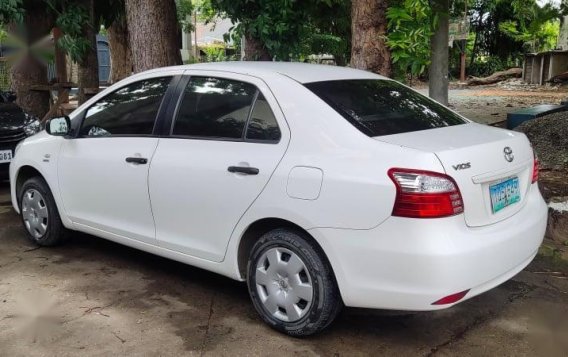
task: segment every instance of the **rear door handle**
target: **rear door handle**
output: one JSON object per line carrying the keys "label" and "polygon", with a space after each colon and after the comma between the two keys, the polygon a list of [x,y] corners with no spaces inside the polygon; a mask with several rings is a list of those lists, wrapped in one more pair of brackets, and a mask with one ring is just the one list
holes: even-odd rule
{"label": "rear door handle", "polygon": [[127,163],[142,164],[146,164],[148,163],[148,159],[147,158],[135,157],[128,157],[125,159]]}
{"label": "rear door handle", "polygon": [[228,171],[232,173],[240,173],[248,175],[258,175],[259,173],[259,168],[240,166],[228,166]]}

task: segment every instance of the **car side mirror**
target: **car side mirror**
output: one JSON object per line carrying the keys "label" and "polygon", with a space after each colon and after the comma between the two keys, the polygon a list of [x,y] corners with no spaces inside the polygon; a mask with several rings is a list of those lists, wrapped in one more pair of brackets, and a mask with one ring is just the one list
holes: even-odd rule
{"label": "car side mirror", "polygon": [[69,116],[64,116],[60,117],[56,117],[51,119],[47,121],[45,128],[47,133],[54,136],[64,136],[68,135],[71,129],[71,122]]}

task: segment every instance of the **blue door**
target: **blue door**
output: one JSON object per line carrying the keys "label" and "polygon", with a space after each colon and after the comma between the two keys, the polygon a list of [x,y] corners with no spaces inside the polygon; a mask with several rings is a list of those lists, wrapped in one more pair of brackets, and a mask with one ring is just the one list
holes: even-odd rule
{"label": "blue door", "polygon": [[99,68],[99,80],[102,85],[108,84],[110,79],[110,72],[111,66],[109,45],[106,37],[101,36],[97,36],[97,52]]}

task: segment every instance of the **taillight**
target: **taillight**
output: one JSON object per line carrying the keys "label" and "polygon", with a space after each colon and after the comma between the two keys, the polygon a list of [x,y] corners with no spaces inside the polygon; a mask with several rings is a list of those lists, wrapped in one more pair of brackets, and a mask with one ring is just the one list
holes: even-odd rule
{"label": "taillight", "polygon": [[451,216],[462,213],[464,209],[462,198],[458,186],[452,178],[444,174],[435,172],[407,169],[393,168],[388,171],[388,175],[396,185],[397,191],[395,202],[392,214],[394,216],[418,218],[437,218]]}
{"label": "taillight", "polygon": [[538,158],[536,152],[534,152],[534,157],[532,175],[532,182],[533,184],[537,182],[539,178],[539,163]]}

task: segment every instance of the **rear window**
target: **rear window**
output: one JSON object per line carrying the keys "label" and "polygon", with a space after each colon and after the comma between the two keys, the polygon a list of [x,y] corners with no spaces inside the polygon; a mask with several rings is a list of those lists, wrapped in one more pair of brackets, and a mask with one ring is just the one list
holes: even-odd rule
{"label": "rear window", "polygon": [[395,134],[457,125],[467,123],[463,118],[436,102],[396,82],[387,80],[339,80],[308,83],[304,85],[312,91],[362,132],[371,137]]}

